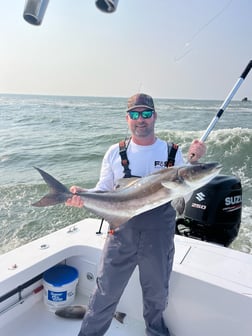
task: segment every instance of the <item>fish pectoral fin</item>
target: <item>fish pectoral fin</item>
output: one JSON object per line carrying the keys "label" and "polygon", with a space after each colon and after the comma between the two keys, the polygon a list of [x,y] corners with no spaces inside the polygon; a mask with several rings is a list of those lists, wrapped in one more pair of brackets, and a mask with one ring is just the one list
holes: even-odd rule
{"label": "fish pectoral fin", "polygon": [[185,209],[185,201],[184,197],[180,197],[173,199],[171,202],[172,207],[175,209],[178,214],[178,215],[182,215]]}

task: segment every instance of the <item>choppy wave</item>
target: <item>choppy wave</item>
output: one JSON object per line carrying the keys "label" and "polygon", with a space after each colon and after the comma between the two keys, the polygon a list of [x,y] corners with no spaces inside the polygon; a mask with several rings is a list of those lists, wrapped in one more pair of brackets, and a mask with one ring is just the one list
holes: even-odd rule
{"label": "choppy wave", "polygon": [[[47,191],[39,175],[32,167],[37,166],[47,171],[69,186],[75,184],[91,187],[96,183],[99,174],[100,166],[104,153],[110,145],[124,138],[128,134],[124,116],[126,103],[126,98],[68,97],[17,96],[0,95],[0,132],[2,148],[0,152],[0,190],[1,194],[0,215],[1,240],[0,245],[0,254],[32,240],[89,216],[94,216],[85,210],[65,207],[61,205],[48,208],[35,208],[30,205]],[[219,161],[223,166],[222,174],[235,175],[241,179],[243,188],[243,207],[241,229],[238,237],[232,245],[232,247],[252,254],[252,160],[251,156],[252,138],[251,103],[244,105],[239,102],[233,102],[207,140],[207,154],[204,161]],[[156,103],[158,114],[156,129],[159,137],[176,142],[181,146],[183,153],[187,152],[189,145],[194,138],[200,138],[220,105],[219,101],[202,101],[158,99]]]}

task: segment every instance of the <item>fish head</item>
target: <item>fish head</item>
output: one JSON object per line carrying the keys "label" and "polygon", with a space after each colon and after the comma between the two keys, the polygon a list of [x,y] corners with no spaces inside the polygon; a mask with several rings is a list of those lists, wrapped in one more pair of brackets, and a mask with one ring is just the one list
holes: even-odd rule
{"label": "fish head", "polygon": [[179,167],[177,173],[179,180],[184,181],[182,182],[186,184],[192,189],[197,189],[211,181],[220,171],[222,167],[223,166],[216,162],[211,162],[213,163],[198,163],[196,164]]}

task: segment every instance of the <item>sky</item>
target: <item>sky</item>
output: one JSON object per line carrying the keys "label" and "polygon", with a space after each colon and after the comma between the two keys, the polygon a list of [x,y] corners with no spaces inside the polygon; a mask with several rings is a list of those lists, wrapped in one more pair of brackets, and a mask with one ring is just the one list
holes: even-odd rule
{"label": "sky", "polygon": [[[147,93],[156,98],[187,99],[213,99],[224,100],[239,78],[246,66],[252,58],[252,0],[119,0],[116,12],[108,14],[102,12],[95,7],[95,0],[50,0],[42,24],[38,26],[29,25],[23,18],[25,0],[0,0],[0,11],[1,15],[0,26],[0,93],[88,96],[128,97],[137,92]],[[239,100],[246,96],[252,100],[252,70],[234,97]]]}

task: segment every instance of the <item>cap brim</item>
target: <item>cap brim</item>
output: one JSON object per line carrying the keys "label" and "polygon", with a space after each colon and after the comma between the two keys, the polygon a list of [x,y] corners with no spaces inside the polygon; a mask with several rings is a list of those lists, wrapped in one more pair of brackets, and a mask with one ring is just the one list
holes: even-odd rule
{"label": "cap brim", "polygon": [[128,112],[133,110],[137,108],[145,108],[151,110],[155,111],[154,110],[154,107],[152,107],[145,105],[136,105],[132,107],[127,109],[126,111]]}

